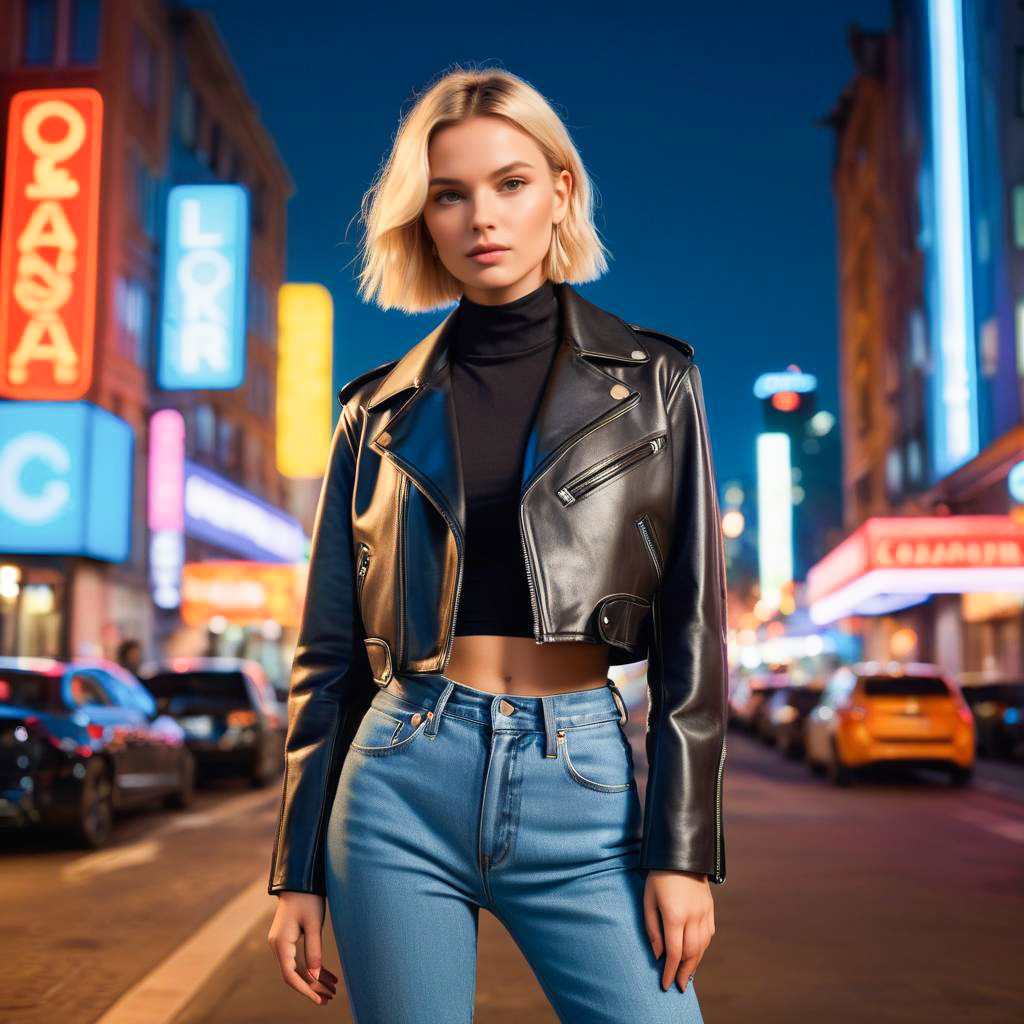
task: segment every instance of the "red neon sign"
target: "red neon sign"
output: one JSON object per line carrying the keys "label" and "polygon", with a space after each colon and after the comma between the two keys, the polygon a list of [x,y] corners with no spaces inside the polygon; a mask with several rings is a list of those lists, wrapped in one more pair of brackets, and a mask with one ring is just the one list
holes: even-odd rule
{"label": "red neon sign", "polygon": [[981,515],[871,517],[807,572],[807,599],[809,603],[819,600],[870,571],[877,569],[978,569],[1019,568],[1024,566],[1024,526],[1008,515]]}
{"label": "red neon sign", "polygon": [[2,230],[0,234],[0,395],[23,399],[73,400],[82,397],[91,385],[94,342],[103,101],[99,92],[91,88],[25,90],[12,96],[8,126]]}

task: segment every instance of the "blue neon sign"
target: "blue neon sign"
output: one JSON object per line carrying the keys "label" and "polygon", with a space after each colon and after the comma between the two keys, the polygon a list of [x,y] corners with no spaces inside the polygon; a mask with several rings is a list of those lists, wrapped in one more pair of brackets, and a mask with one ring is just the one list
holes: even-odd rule
{"label": "blue neon sign", "polygon": [[185,534],[210,542],[249,559],[287,563],[302,561],[305,548],[305,536],[299,521],[216,473],[185,459]]}
{"label": "blue neon sign", "polygon": [[0,402],[0,553],[80,554],[118,563],[130,555],[133,433],[130,425],[103,409],[86,402]]}
{"label": "blue neon sign", "polygon": [[230,184],[178,185],[170,190],[168,202],[158,383],[164,389],[226,389],[239,387],[244,380],[249,237],[249,198],[246,186]]}

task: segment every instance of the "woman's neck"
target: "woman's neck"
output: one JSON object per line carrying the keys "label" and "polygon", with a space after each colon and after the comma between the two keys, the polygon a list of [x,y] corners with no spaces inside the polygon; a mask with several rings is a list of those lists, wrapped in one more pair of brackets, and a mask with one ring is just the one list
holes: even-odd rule
{"label": "woman's neck", "polygon": [[514,357],[555,343],[560,335],[560,313],[554,284],[548,279],[535,290],[510,302],[493,305],[480,304],[462,296],[456,314],[456,323],[452,338],[451,353],[454,361],[497,361]]}

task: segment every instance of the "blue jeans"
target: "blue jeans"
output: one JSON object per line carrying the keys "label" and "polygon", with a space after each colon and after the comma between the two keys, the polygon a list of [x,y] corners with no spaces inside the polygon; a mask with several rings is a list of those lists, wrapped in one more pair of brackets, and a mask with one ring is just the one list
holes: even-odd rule
{"label": "blue jeans", "polygon": [[360,1024],[464,1024],[473,1020],[479,907],[484,907],[502,922],[522,952],[561,1021],[573,1024],[700,1024],[702,1017],[694,987],[661,989],[663,960],[655,960],[643,923],[644,870],[639,867],[643,812],[634,779],[632,751],[622,727],[625,710],[615,684],[541,697],[501,696],[432,673],[399,675],[376,694],[353,739],[342,768],[326,836],[327,900],[353,1017]]}

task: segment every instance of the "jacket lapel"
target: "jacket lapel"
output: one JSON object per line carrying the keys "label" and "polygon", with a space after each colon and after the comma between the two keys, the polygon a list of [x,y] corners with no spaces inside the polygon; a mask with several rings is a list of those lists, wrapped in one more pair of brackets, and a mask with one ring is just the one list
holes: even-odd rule
{"label": "jacket lapel", "polygon": [[[645,363],[649,357],[635,333],[622,321],[584,299],[567,283],[556,284],[561,315],[561,339],[525,446],[521,484],[521,495],[565,443],[587,433],[634,407],[643,398],[636,387],[624,387],[620,379],[604,371],[602,364]],[[381,416],[368,443],[374,451],[392,460],[428,494],[465,537],[465,491],[448,353],[448,341],[457,310],[452,310],[441,323],[403,356],[381,382],[367,406],[371,413],[390,399],[395,407],[389,419]]]}

